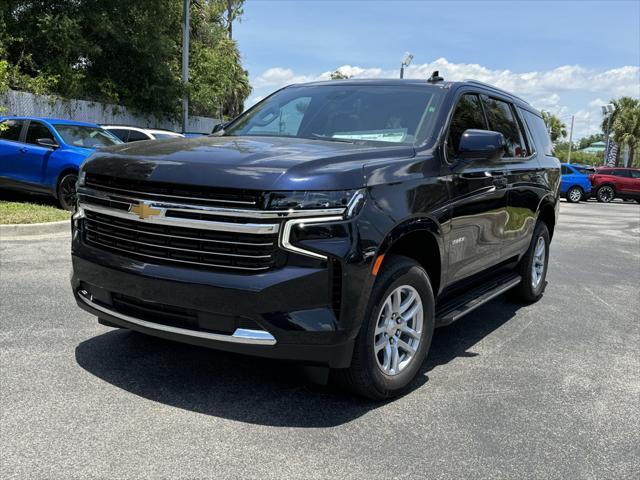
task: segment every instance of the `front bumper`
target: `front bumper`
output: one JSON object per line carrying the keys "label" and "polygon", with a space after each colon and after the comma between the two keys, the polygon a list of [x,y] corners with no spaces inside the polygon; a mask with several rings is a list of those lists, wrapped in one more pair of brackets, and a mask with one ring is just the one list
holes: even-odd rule
{"label": "front bumper", "polygon": [[83,244],[78,231],[74,233],[72,257],[73,271],[71,282],[74,295],[79,306],[107,322],[154,336],[227,351],[339,368],[348,366],[352,357],[353,339],[357,332],[355,324],[341,325],[332,302],[332,268],[306,268],[290,266],[255,275],[245,275],[191,270],[182,268],[146,264]]}

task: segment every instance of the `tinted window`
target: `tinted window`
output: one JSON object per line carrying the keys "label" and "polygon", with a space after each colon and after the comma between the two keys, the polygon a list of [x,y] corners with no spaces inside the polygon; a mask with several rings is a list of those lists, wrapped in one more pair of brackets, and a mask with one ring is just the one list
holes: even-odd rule
{"label": "tinted window", "polygon": [[631,175],[629,171],[625,170],[615,170],[614,172],[613,170],[613,175],[620,177],[630,177]]}
{"label": "tinted window", "polygon": [[522,157],[527,156],[526,148],[513,109],[509,103],[482,95],[490,129],[504,134],[507,146],[507,157]]}
{"label": "tinted window", "polygon": [[574,173],[570,168],[564,165],[561,166],[561,171],[562,175],[569,175]]}
{"label": "tinted window", "polygon": [[487,127],[479,98],[476,94],[464,94],[457,103],[449,128],[449,132],[447,140],[447,153],[449,159],[453,159],[458,152],[460,141],[464,132],[469,129],[479,129],[486,130]]}
{"label": "tinted window", "polygon": [[127,142],[132,142],[137,141],[148,140],[151,138],[144,133],[143,133],[136,130],[130,130]]}
{"label": "tinted window", "polygon": [[31,121],[27,129],[26,142],[32,144],[37,144],[37,140],[44,138],[50,139],[55,141],[54,135],[51,132],[43,123]]}
{"label": "tinted window", "polygon": [[552,156],[552,143],[546,126],[543,119],[539,116],[527,110],[521,110],[532,135],[535,143],[538,150],[548,156]]}
{"label": "tinted window", "polygon": [[636,179],[640,178],[640,170],[631,170],[630,173],[631,173],[631,177]]}
{"label": "tinted window", "polygon": [[232,136],[245,135],[261,135],[355,142],[376,145],[395,143],[407,144],[422,143],[431,134],[438,107],[443,94],[441,88],[428,86],[406,86],[398,87],[382,85],[334,85],[312,85],[288,87],[267,98],[226,128],[224,135]]}
{"label": "tinted window", "polygon": [[590,167],[586,167],[576,166],[575,169],[577,169],[579,173],[586,175],[588,175],[596,173],[595,169]]}
{"label": "tinted window", "polygon": [[91,148],[97,148],[121,143],[119,139],[112,134],[102,128],[79,125],[70,125],[54,124],[55,128],[66,144],[80,147]]}
{"label": "tinted window", "polygon": [[613,171],[609,169],[603,169],[601,170],[597,170],[596,174],[597,173],[603,175],[612,175],[613,173]]}
{"label": "tinted window", "polygon": [[2,124],[3,128],[0,132],[0,138],[6,140],[19,141],[21,131],[23,124],[23,120],[5,120]]}
{"label": "tinted window", "polygon": [[121,141],[126,142],[128,136],[129,130],[125,129],[108,129],[108,131],[120,139]]}

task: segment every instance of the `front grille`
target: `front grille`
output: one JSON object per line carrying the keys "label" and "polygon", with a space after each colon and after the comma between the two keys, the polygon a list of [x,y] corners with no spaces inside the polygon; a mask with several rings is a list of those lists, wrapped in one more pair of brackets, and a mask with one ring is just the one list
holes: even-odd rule
{"label": "front grille", "polygon": [[116,194],[133,196],[139,198],[178,203],[184,203],[186,199],[191,204],[214,205],[247,208],[258,208],[261,198],[261,192],[242,189],[229,189],[192,185],[129,179],[98,174],[86,173],[85,184],[88,187]]}
{"label": "front grille", "polygon": [[87,244],[119,254],[123,254],[149,262],[196,267],[215,268],[251,272],[267,270],[274,266],[277,247],[277,234],[253,234],[170,226],[125,219],[86,210],[85,215],[85,240]]}

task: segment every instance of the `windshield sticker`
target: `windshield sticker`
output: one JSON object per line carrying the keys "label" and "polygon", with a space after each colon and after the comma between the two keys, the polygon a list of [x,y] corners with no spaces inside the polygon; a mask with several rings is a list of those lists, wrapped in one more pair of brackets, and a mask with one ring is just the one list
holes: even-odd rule
{"label": "windshield sticker", "polygon": [[404,129],[384,130],[359,131],[353,132],[337,132],[332,135],[333,138],[355,140],[370,141],[393,142],[399,143],[405,141],[407,130],[405,127]]}

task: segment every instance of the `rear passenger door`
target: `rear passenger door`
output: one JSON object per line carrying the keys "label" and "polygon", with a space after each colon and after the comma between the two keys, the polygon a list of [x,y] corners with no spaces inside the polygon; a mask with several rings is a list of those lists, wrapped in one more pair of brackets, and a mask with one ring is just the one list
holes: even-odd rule
{"label": "rear passenger door", "polygon": [[479,95],[474,92],[464,92],[458,99],[448,129],[446,144],[447,161],[452,172],[450,191],[452,199],[452,210],[451,229],[449,239],[449,258],[448,283],[452,283],[480,272],[498,263],[502,256],[501,252],[506,218],[507,196],[506,180],[501,163],[484,160],[479,160],[468,162],[459,160],[457,156],[460,140],[465,130],[472,129],[488,130],[488,126]]}
{"label": "rear passenger door", "polygon": [[537,179],[541,169],[540,165],[536,159],[533,148],[525,130],[523,122],[514,104],[507,98],[502,98],[495,96],[483,95],[482,99],[489,124],[489,129],[504,134],[507,146],[507,151],[500,162],[500,168],[505,177],[508,191],[507,198],[506,219],[501,237],[503,239],[502,254],[504,260],[520,254],[527,249],[535,227],[536,215],[541,193]]}
{"label": "rear passenger door", "polygon": [[617,193],[626,194],[633,194],[633,181],[630,170],[614,170],[613,174],[616,178],[615,186]]}

